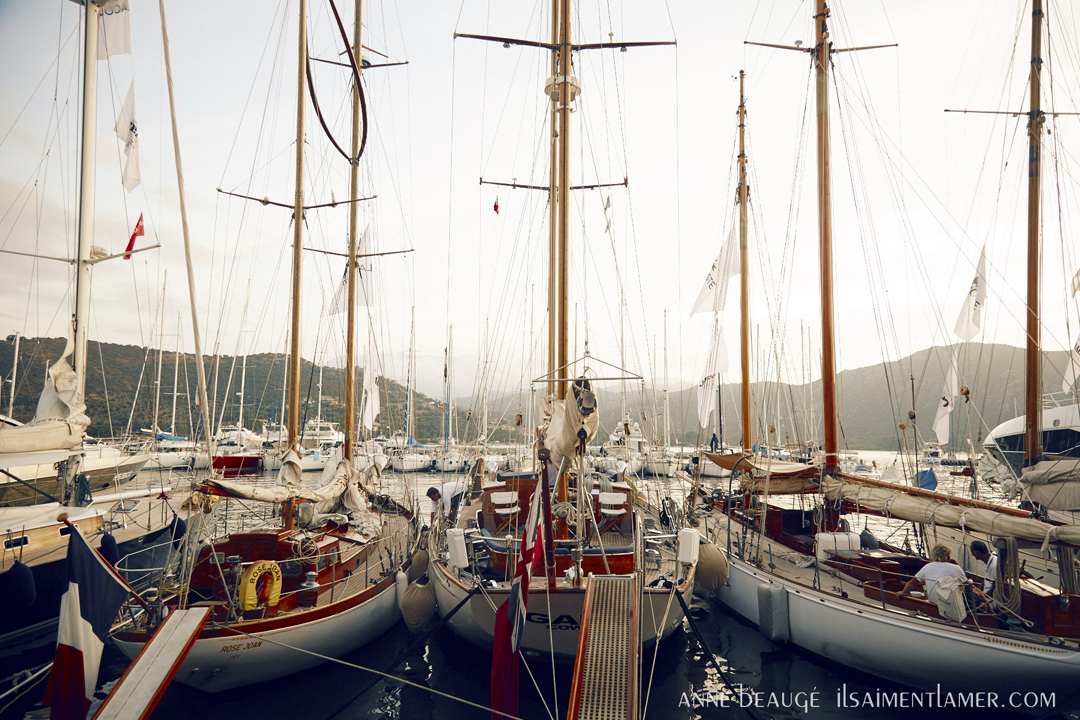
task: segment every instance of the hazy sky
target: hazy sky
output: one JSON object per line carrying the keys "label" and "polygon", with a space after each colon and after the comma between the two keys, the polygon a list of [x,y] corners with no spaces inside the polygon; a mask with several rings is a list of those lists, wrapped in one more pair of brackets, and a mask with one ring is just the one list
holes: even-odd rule
{"label": "hazy sky", "polygon": [[[708,350],[712,316],[689,317],[690,308],[732,221],[738,70],[746,69],[751,190],[751,284],[757,378],[777,371],[762,358],[782,353],[785,379],[801,381],[819,350],[813,74],[808,53],[747,46],[744,41],[812,45],[811,2],[580,2],[573,42],[676,40],[678,46],[579,52],[574,68],[583,88],[572,119],[574,184],[629,181],[629,186],[572,193],[574,355],[590,354],[662,384],[666,360],[672,387],[698,382]],[[440,396],[443,353],[453,324],[456,396],[478,391],[477,358],[487,356],[491,393],[512,393],[543,372],[546,282],[546,192],[480,185],[478,179],[546,185],[548,55],[540,50],[457,38],[455,32],[548,40],[549,3],[365,2],[364,42],[370,62],[409,62],[364,72],[370,136],[362,164],[363,216],[378,251],[415,250],[374,261],[371,319],[388,375],[404,380],[411,308],[415,307],[419,389]],[[984,242],[987,248],[990,290],[981,340],[1022,344],[1026,202],[1026,136],[1023,116],[945,114],[943,109],[1026,110],[1031,8],[1015,0],[836,2],[830,24],[835,48],[895,43],[900,47],[837,55],[831,103],[839,367],[860,367],[948,341]],[[205,352],[280,351],[286,343],[291,211],[219,195],[216,188],[291,204],[295,146],[296,2],[225,2],[219,4],[166,2]],[[94,269],[92,338],[145,345],[163,312],[167,348],[173,347],[179,314],[184,350],[192,348],[157,2],[131,0],[134,53],[99,62],[96,245],[121,251],[140,212],[157,250],[101,264]],[[69,1],[0,2],[0,249],[60,257],[74,253],[81,42],[79,6]],[[1045,155],[1044,344],[1051,349],[1068,347],[1077,332],[1076,302],[1066,290],[1079,265],[1075,240],[1080,118],[1054,118]],[[5,254],[0,263],[0,334],[63,335],[69,313],[69,265]],[[344,270],[341,258],[305,253],[304,357],[341,358],[341,316],[323,316]],[[1050,34],[1042,53],[1055,72],[1052,102],[1061,113],[1077,111],[1080,22],[1072,3],[1048,2]],[[331,147],[308,106],[306,184],[308,204],[348,198],[348,165]],[[112,127],[134,77],[143,183],[130,194],[120,184],[122,149]],[[340,67],[315,63],[315,81],[324,115],[340,143],[348,139],[347,73]],[[344,252],[348,211],[342,206],[307,213],[305,245]],[[311,0],[310,54],[332,60],[343,50],[327,2]],[[723,320],[731,373],[737,371],[737,292],[732,288]],[[337,0],[349,29],[353,7]]]}

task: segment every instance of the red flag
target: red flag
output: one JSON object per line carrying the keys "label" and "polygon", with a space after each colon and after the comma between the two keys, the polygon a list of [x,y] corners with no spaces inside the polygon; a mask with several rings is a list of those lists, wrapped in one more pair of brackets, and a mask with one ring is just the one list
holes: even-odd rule
{"label": "red flag", "polygon": [[542,560],[543,554],[542,545],[537,544],[542,483],[537,482],[530,504],[530,510],[522,536],[521,547],[514,580],[507,600],[498,607],[496,615],[491,677],[491,694],[492,720],[500,720],[505,717],[502,713],[518,716],[518,700],[519,650],[524,629],[529,587],[533,570]]}
{"label": "red flag", "polygon": [[[136,238],[145,234],[144,229],[143,215],[141,213],[139,219],[131,236],[128,244],[125,250],[125,253],[130,253],[133,249],[135,244]],[[131,254],[125,254],[124,259],[126,260],[131,258]]]}
{"label": "red flag", "polygon": [[498,198],[496,197],[493,208],[495,213],[498,214],[499,212],[499,205]]}

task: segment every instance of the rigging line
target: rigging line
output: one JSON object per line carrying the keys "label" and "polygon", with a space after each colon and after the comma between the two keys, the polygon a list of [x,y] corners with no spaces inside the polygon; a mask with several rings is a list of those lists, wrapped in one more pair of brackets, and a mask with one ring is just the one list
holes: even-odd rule
{"label": "rigging line", "polygon": [[63,50],[77,34],[81,26],[79,22],[72,30],[68,37],[60,46],[55,57],[43,73],[40,79],[24,105],[12,122],[12,124],[0,139],[0,147],[2,147],[19,121],[43,83],[49,76],[55,64],[57,66],[56,79],[54,82],[54,101],[55,103],[56,87],[58,86],[59,68],[59,60]]}

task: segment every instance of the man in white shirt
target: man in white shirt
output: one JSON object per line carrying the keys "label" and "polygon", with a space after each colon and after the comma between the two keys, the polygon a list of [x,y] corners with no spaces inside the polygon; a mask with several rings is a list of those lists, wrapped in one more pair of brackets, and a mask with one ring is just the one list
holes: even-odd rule
{"label": "man in white shirt", "polygon": [[931,602],[937,602],[935,587],[937,581],[944,577],[951,576],[963,581],[967,581],[967,577],[963,570],[951,560],[951,553],[947,547],[939,544],[932,547],[930,553],[931,562],[926,564],[906,584],[898,595],[902,597],[925,585],[926,598]]}
{"label": "man in white shirt", "polygon": [[447,518],[450,526],[454,525],[457,519],[458,509],[468,486],[459,481],[452,481],[443,484],[440,488],[432,487],[427,490],[427,496],[431,499],[433,506],[431,516],[431,524],[433,528],[436,509],[441,505],[443,517]]}
{"label": "man in white shirt", "polygon": [[971,542],[970,549],[971,553],[976,559],[985,563],[986,569],[984,576],[984,581],[982,590],[988,599],[993,597],[993,589],[998,576],[998,558],[997,554],[991,554],[986,544],[978,540]]}

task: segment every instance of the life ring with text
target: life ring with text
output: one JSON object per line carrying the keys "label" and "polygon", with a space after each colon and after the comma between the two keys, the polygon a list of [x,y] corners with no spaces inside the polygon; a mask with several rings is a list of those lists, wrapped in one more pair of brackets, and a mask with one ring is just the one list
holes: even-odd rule
{"label": "life ring with text", "polygon": [[[254,563],[245,570],[242,576],[239,591],[239,602],[243,611],[255,610],[261,603],[270,608],[274,608],[279,604],[282,584],[282,573],[278,564],[271,560],[261,560]],[[261,584],[263,577],[267,577],[266,582]]]}

